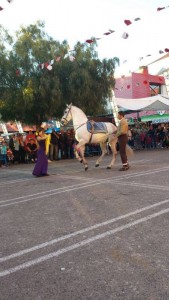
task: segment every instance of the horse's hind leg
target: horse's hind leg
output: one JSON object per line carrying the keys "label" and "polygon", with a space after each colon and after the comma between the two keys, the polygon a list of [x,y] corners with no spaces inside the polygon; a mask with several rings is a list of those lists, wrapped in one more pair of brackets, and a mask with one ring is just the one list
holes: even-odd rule
{"label": "horse's hind leg", "polygon": [[101,155],[97,160],[95,164],[95,167],[97,167],[101,164],[100,163],[105,155],[106,153],[106,143],[100,143],[100,145],[102,153]]}
{"label": "horse's hind leg", "polygon": [[117,151],[116,146],[117,142],[117,138],[115,138],[110,142],[109,143],[112,151],[113,157],[111,162],[107,167],[107,169],[111,169],[113,166],[116,160]]}

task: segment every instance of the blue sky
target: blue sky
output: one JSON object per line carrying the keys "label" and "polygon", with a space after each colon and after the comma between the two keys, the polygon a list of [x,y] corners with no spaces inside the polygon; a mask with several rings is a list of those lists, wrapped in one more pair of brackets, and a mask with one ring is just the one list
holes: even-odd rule
{"label": "blue sky", "polygon": [[[13,0],[10,4],[5,0],[0,0],[0,5],[5,9],[0,12],[0,23],[12,33],[18,30],[21,25],[28,25],[34,23],[38,20],[45,20],[45,29],[47,33],[57,40],[62,41],[66,39],[72,49],[77,41],[83,42],[93,36],[99,38],[97,51],[100,59],[105,58],[119,57],[121,62],[117,72],[124,74],[130,71],[135,71],[139,65],[145,65],[159,57],[160,57],[159,51],[169,47],[169,39],[168,35],[169,21],[169,7],[157,13],[157,7],[167,7],[169,4],[169,0],[142,0],[138,1],[134,0],[87,0],[83,1],[77,0],[25,0]],[[116,31],[108,36],[102,35],[110,29]],[[127,27],[124,23],[125,19],[131,20],[132,24]],[[123,32],[127,32],[130,36],[126,39],[122,38]],[[141,20],[136,22],[134,19],[139,17]],[[144,57],[142,61],[139,60],[140,57]],[[150,53],[152,57],[147,57]]]}

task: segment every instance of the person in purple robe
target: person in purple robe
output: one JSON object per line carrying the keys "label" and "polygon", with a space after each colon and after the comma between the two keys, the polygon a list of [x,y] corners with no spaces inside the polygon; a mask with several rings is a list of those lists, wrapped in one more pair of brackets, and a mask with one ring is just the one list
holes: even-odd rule
{"label": "person in purple robe", "polygon": [[32,174],[37,177],[45,176],[49,176],[48,172],[48,159],[46,153],[46,147],[45,142],[47,138],[47,136],[44,131],[44,128],[40,128],[37,138],[38,147],[37,156],[37,160],[33,171]]}

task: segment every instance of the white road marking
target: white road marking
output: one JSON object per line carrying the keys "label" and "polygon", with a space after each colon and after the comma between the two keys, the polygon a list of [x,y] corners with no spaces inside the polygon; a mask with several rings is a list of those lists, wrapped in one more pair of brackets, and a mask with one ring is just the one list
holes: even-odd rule
{"label": "white road marking", "polygon": [[7,256],[3,257],[0,258],[0,262],[3,262],[12,259],[16,257],[21,256],[27,253],[44,248],[64,240],[69,239],[76,236],[80,234],[83,234],[92,230],[111,224],[124,219],[146,211],[150,209],[152,209],[161,206],[161,205],[169,203],[169,199],[167,199],[162,201],[161,201],[151,205],[138,209],[134,211],[108,220],[94,225],[80,230],[66,235],[60,237],[47,242],[45,242],[41,244],[39,244],[30,248],[27,248],[18,252],[12,254]]}
{"label": "white road marking", "polygon": [[139,224],[147,221],[167,213],[169,213],[169,207],[168,209],[164,209],[158,212],[139,219],[122,226],[120,226],[114,229],[105,232],[94,236],[77,243],[73,244],[70,246],[60,249],[56,251],[29,261],[11,268],[5,270],[0,272],[0,277],[4,277],[5,276],[30,267],[39,264],[55,257],[57,257],[66,253],[94,242],[98,240],[100,240],[116,233],[132,227]]}
{"label": "white road marking", "polygon": [[0,183],[0,186],[2,186],[6,185],[19,183],[24,181],[28,181],[31,179],[17,179],[15,180],[10,180],[3,182]]}
{"label": "white road marking", "polygon": [[160,189],[158,190],[168,191],[169,189],[169,187],[167,186],[155,185],[145,184],[133,182],[129,181],[131,182],[124,182],[124,181],[122,182],[118,181],[120,182],[116,181],[116,184],[123,185],[131,186],[135,186],[143,188],[146,188],[155,189],[153,190],[158,189],[156,190]]}
{"label": "white road marking", "polygon": [[[52,190],[48,190],[43,192],[25,196],[23,196],[11,199],[0,201],[0,203],[6,203],[4,204],[0,204],[0,208],[3,207],[10,206],[12,205],[26,202],[47,197],[54,195],[63,193],[75,190],[77,190],[93,186],[99,185],[105,183],[115,182],[121,179],[125,179],[125,178],[129,179],[129,178],[148,175],[165,171],[169,171],[169,167],[166,167],[162,168],[154,169],[150,171],[141,172],[137,173],[132,173],[121,176],[111,179],[97,179],[91,182],[90,180],[90,184],[82,183],[70,186],[59,188]],[[23,199],[25,200],[17,201],[15,200],[21,200],[19,199]],[[7,203],[7,202],[11,202],[12,203]]]}
{"label": "white road marking", "polygon": [[[18,182],[27,181],[31,181],[35,179],[34,177],[30,177],[32,178],[23,179],[9,180],[1,182],[0,181],[0,186],[8,185],[9,186],[10,184],[14,184]],[[11,169],[6,170],[5,168],[5,173],[13,173],[26,174],[24,173],[31,175],[31,172],[27,173],[29,172],[23,170],[17,169],[11,170]],[[63,176],[68,176],[68,178],[72,178],[72,171],[69,172],[66,171],[67,173],[70,173],[70,175],[68,174],[67,175],[62,173],[57,173],[56,175],[60,177]],[[140,160],[132,161],[132,163],[145,162],[150,161],[152,161],[147,159],[144,159]],[[103,166],[103,165],[98,168],[100,169],[106,169],[107,165]],[[75,172],[75,170],[73,170],[74,173],[82,173],[82,170],[78,170]],[[90,166],[90,170],[92,170],[96,169],[95,167],[91,168]],[[82,177],[73,176],[75,177],[82,179]],[[91,178],[92,180],[97,178]],[[55,170],[54,167],[53,169]],[[84,178],[85,180],[85,177]]]}

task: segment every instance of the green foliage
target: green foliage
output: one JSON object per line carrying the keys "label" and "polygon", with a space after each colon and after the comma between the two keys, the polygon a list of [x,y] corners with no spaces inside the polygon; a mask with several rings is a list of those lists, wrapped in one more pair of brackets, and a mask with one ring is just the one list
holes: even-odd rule
{"label": "green foliage", "polygon": [[[77,43],[71,53],[67,41],[59,42],[54,40],[45,33],[43,22],[38,21],[36,24],[26,27],[21,27],[17,33],[15,39],[9,36],[6,30],[0,26],[0,108],[0,113],[4,121],[15,120],[15,119],[30,123],[38,124],[52,117],[59,118],[62,114],[66,104],[72,103],[78,106],[88,115],[94,115],[105,112],[106,101],[110,96],[115,83],[114,76],[115,67],[119,62],[118,58],[100,61],[95,50],[97,46],[96,42],[91,45]],[[42,63],[50,61],[61,55],[61,60],[58,62],[54,62],[52,70],[39,67]],[[76,59],[72,62],[69,57],[70,53]]]}

